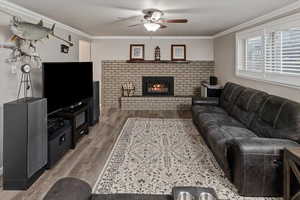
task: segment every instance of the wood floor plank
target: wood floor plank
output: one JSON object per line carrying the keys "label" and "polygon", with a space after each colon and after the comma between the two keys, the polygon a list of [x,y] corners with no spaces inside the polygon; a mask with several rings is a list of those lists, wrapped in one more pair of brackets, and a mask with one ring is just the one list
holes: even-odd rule
{"label": "wood floor plank", "polygon": [[[0,199],[11,200],[41,200],[43,197],[54,183],[61,178],[70,176],[79,178],[88,182],[93,187],[97,180],[98,176],[103,168],[110,153],[119,135],[126,120],[131,117],[152,118],[191,118],[191,111],[124,111],[114,108],[106,108],[102,109],[99,123],[90,129],[90,133],[82,139],[74,150],[70,150],[54,168],[45,172],[27,191],[4,191],[1,185],[0,194]],[[0,177],[0,184],[2,181],[2,177]]]}

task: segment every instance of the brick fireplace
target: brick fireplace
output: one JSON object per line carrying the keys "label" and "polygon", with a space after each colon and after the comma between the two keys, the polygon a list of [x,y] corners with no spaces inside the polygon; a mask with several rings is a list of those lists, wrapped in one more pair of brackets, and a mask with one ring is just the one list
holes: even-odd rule
{"label": "brick fireplace", "polygon": [[[187,108],[191,102],[191,96],[200,94],[201,81],[209,81],[209,76],[214,74],[214,61],[192,61],[184,63],[128,63],[127,61],[117,60],[107,60],[102,62],[101,100],[102,107],[115,107],[127,110],[135,109],[139,110],[148,109],[159,110]],[[134,97],[122,97],[121,85],[130,81],[135,85],[135,92]],[[146,81],[148,78],[147,82],[150,89],[148,88],[146,93],[144,86]],[[156,82],[152,83],[148,80],[155,80]],[[165,91],[163,95],[159,91]],[[171,86],[173,83],[173,90]],[[150,92],[152,94],[145,94]]]}

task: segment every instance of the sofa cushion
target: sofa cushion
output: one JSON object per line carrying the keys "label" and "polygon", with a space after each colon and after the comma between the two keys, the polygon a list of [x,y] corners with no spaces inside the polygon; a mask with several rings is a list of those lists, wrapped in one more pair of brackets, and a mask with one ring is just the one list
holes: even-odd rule
{"label": "sofa cushion", "polygon": [[246,128],[231,126],[221,126],[220,129],[226,136],[228,138],[246,137],[257,137],[255,133],[250,130]]}
{"label": "sofa cushion", "polygon": [[217,97],[204,97],[194,96],[192,99],[192,105],[211,105],[218,106],[219,104],[219,98]]}
{"label": "sofa cushion", "polygon": [[199,113],[198,120],[200,125],[205,128],[213,126],[213,127],[230,126],[236,127],[240,127],[244,128],[244,125],[240,123],[240,122],[229,116],[224,114],[214,113],[201,113],[200,115]]}
{"label": "sofa cushion", "polygon": [[218,128],[221,126],[229,126],[244,127],[244,125],[239,122],[228,115],[227,114],[213,113],[201,113],[195,118],[197,119],[193,119],[201,134],[205,141],[208,142],[207,139],[207,137],[210,133],[208,131],[213,128]]}
{"label": "sofa cushion", "polygon": [[237,119],[247,127],[249,127],[253,119],[258,112],[261,105],[266,99],[268,95],[267,93],[256,90],[250,88],[246,88],[239,96],[236,102],[233,107],[232,112],[232,116],[236,119]]}
{"label": "sofa cushion", "polygon": [[233,139],[238,138],[242,138],[257,137],[256,134],[249,130],[249,129],[241,127],[229,126],[222,126],[217,128],[215,127],[209,127],[208,129],[209,134],[207,137],[208,141],[210,145],[215,145],[214,147],[221,150],[220,153],[224,152],[225,153],[226,151],[224,146],[226,142],[228,142]]}
{"label": "sofa cushion", "polygon": [[220,99],[220,106],[224,109],[230,114],[233,107],[237,99],[241,93],[245,88],[239,85],[232,83],[228,82],[225,86]]}
{"label": "sofa cushion", "polygon": [[192,107],[192,112],[195,113],[199,114],[200,113],[214,113],[225,114],[226,116],[227,112],[224,109],[218,106],[206,105],[196,105]]}
{"label": "sofa cushion", "polygon": [[255,132],[258,136],[262,137],[273,138],[289,139],[299,143],[300,141],[300,104],[280,97],[274,96],[269,96],[260,109],[258,117],[254,119],[250,127],[251,130]]}

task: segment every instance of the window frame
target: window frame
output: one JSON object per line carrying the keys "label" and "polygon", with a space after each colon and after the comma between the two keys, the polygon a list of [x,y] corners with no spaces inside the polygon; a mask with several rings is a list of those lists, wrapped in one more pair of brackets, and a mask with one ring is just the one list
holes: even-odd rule
{"label": "window frame", "polygon": [[[235,38],[235,75],[238,77],[265,82],[271,83],[272,84],[285,86],[300,89],[300,75],[290,74],[283,74],[268,72],[266,70],[266,35],[272,32],[279,31],[287,29],[287,30],[296,27],[300,27],[300,13],[293,15],[276,20],[269,22],[265,24],[241,31],[236,33]],[[243,41],[248,38],[253,38],[259,35],[263,37],[264,44],[264,64],[262,72],[252,72],[244,70],[240,70],[241,68],[241,61],[246,53],[245,43],[244,46],[241,45]],[[240,54],[244,51],[243,55]]]}
{"label": "window frame", "polygon": [[[237,33],[236,36],[236,64],[235,71],[236,75],[247,76],[255,78],[255,77],[262,78],[260,75],[262,72],[257,72],[244,70],[240,70],[241,66],[242,66],[241,63],[241,58],[247,60],[247,56],[243,56],[241,57],[241,54],[246,55],[247,50],[246,41],[247,39],[252,38],[259,37],[263,37],[262,39],[264,40],[264,30],[259,28],[256,29],[251,29],[250,31]],[[264,69],[261,70],[264,71]],[[242,48],[240,47],[243,46]]]}

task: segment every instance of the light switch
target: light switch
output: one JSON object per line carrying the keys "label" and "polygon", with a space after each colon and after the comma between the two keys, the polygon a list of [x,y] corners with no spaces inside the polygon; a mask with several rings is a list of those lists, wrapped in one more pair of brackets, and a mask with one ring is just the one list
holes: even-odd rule
{"label": "light switch", "polygon": [[13,74],[17,74],[17,66],[15,65],[11,65],[11,73]]}

